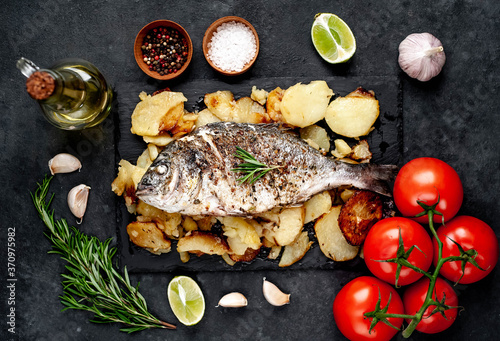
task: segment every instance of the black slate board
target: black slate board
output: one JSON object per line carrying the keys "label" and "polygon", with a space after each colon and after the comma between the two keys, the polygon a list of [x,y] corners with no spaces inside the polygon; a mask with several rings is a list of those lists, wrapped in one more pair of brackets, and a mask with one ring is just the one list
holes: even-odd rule
{"label": "black slate board", "polygon": [[[375,125],[375,130],[368,135],[367,139],[373,154],[372,162],[380,164],[398,164],[402,156],[402,116],[401,112],[402,94],[398,78],[384,77],[342,78],[325,77],[324,79],[337,96],[344,96],[360,86],[375,93],[380,105],[380,115]],[[271,261],[260,256],[250,263],[238,263],[231,267],[218,256],[205,255],[198,257],[192,255],[188,263],[182,263],[176,250],[176,242],[172,243],[173,252],[157,256],[130,243],[125,226],[135,218],[128,213],[121,197],[117,206],[118,213],[117,228],[121,266],[126,266],[130,272],[159,272],[177,270],[204,271],[278,269],[278,260]],[[260,89],[270,91],[278,86],[284,89],[299,82],[306,83],[316,79],[281,78],[280,77],[241,81],[235,84],[226,83],[219,80],[197,80],[181,84],[171,90],[183,92],[188,100],[184,107],[188,110],[194,110],[199,104],[205,94],[219,90],[231,90],[236,99],[245,96],[249,96],[253,85]],[[116,159],[125,159],[135,164],[137,158],[147,146],[140,137],[130,133],[130,117],[139,100],[138,95],[142,90],[149,94],[159,89],[152,85],[138,85],[134,83],[121,83],[115,87],[120,105],[118,109],[119,123]],[[293,269],[333,269],[357,267],[360,262],[359,258],[343,263],[337,263],[325,257],[315,242],[303,259],[288,268]],[[314,233],[309,225],[309,236],[314,240]],[[318,122],[332,133],[323,122]],[[335,136],[331,134],[332,143]]]}

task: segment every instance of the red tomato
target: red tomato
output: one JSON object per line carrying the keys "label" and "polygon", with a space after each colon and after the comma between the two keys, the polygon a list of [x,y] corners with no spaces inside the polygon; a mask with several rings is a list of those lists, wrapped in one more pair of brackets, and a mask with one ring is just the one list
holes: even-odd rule
{"label": "red tomato", "polygon": [[[437,306],[431,305],[426,310],[421,321],[417,324],[416,329],[421,332],[431,334],[443,331],[452,325],[456,318],[458,308],[449,309],[444,311],[446,318],[442,316],[440,312],[431,315],[431,313]],[[405,310],[405,314],[414,315],[419,311],[423,304],[429,287],[429,279],[426,277],[408,287],[408,288],[403,295],[403,302]],[[441,302],[444,296],[445,300],[444,304],[451,307],[458,307],[458,299],[456,294],[451,286],[446,281],[441,278],[437,278],[436,283],[432,297],[435,301]],[[406,321],[410,323],[411,319]]]}
{"label": "red tomato", "polygon": [[[386,307],[390,296],[391,298],[387,313],[398,314],[402,314],[404,310],[402,301],[395,289],[386,283],[374,277],[367,276],[363,276],[355,279],[344,286],[336,296],[333,305],[333,314],[337,326],[344,336],[351,340],[390,340],[398,331],[381,322],[378,323],[369,334],[371,320],[364,316],[365,313],[374,311],[379,297],[379,291],[381,298],[380,308]],[[402,318],[388,318],[388,321],[397,328],[401,327],[403,320]]]}
{"label": "red tomato", "polygon": [[[400,170],[396,178],[393,191],[395,204],[403,216],[412,217],[424,211],[422,207],[418,205],[417,201],[422,201],[428,205],[432,205],[436,203],[439,195],[440,201],[435,209],[443,214],[445,221],[449,220],[457,214],[463,201],[463,189],[461,181],[455,170],[445,162],[434,158],[424,157],[412,160],[403,166]],[[422,223],[428,223],[428,217],[425,216],[413,219]],[[434,218],[434,222],[441,222],[442,217],[437,214]]]}
{"label": "red tomato", "polygon": [[[460,256],[459,247],[450,240],[451,239],[460,244],[465,251],[472,249],[476,250],[478,253],[475,260],[479,266],[486,271],[481,270],[469,263],[466,264],[464,274],[459,283],[466,284],[473,283],[483,278],[491,272],[496,265],[499,255],[499,246],[497,238],[491,227],[482,221],[476,218],[468,216],[458,216],[439,228],[437,231],[438,237],[443,243],[443,258],[451,256]],[[440,274],[451,281],[457,282],[462,275],[461,261],[445,262],[440,270]],[[434,238],[434,265],[436,265],[438,260],[438,244]]]}
{"label": "red tomato", "polygon": [[[367,266],[372,273],[379,278],[394,285],[395,283],[397,264],[390,262],[378,262],[378,260],[384,260],[396,258],[397,253],[399,246],[399,235],[401,230],[405,253],[414,245],[418,246],[419,250],[415,247],[407,259],[411,264],[425,271],[427,271],[432,263],[433,253],[433,248],[431,238],[425,229],[419,224],[411,219],[398,217],[384,219],[376,223],[370,230],[364,243],[364,259]],[[398,285],[406,285],[414,282],[421,278],[423,275],[410,268],[402,266],[399,277]]]}

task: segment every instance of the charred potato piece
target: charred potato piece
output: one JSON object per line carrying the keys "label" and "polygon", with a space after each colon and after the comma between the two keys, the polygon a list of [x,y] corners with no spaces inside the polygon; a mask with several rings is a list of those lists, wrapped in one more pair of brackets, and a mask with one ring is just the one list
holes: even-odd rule
{"label": "charred potato piece", "polygon": [[314,227],[318,242],[321,250],[325,256],[335,261],[345,261],[353,259],[357,254],[359,250],[359,246],[352,246],[347,242],[338,225],[338,217],[340,213],[341,205],[337,206],[333,206],[330,211],[318,219],[315,223]]}
{"label": "charred potato piece", "polygon": [[277,122],[283,122],[283,117],[280,110],[280,105],[283,97],[284,91],[284,90],[279,87],[277,87],[268,94],[266,105],[266,110],[272,121]]}
{"label": "charred potato piece", "polygon": [[256,249],[248,248],[247,249],[243,255],[231,254],[229,254],[229,257],[235,262],[250,262],[256,258],[260,251],[260,248]]}
{"label": "charred potato piece", "polygon": [[348,243],[352,245],[361,245],[364,241],[370,229],[376,222],[382,218],[383,208],[382,202],[379,196],[373,192],[360,190],[350,197],[342,207],[339,217],[339,226]]}
{"label": "charred potato piece", "polygon": [[158,255],[162,253],[166,253],[170,252],[171,248],[171,241],[166,238],[162,231],[158,228],[154,222],[136,222],[131,223],[127,225],[127,232],[131,241],[136,245],[140,247],[144,248],[153,253]]}
{"label": "charred potato piece", "polygon": [[226,242],[221,238],[213,234],[208,232],[198,231],[191,231],[183,237],[178,240],[177,247],[177,252],[186,252],[193,253],[198,255],[207,254],[213,254],[222,255],[228,252],[229,248]]}

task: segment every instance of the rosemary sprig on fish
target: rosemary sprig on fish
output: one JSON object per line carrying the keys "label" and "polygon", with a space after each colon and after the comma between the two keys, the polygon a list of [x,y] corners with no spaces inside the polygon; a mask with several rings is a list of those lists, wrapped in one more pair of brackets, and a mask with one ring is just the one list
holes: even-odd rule
{"label": "rosemary sprig on fish", "polygon": [[234,156],[235,156],[241,159],[246,162],[238,165],[239,166],[230,170],[236,172],[241,172],[247,174],[246,176],[236,179],[241,184],[247,181],[252,184],[254,183],[268,172],[272,170],[281,167],[279,166],[269,166],[256,160],[255,157],[245,150],[239,147],[236,147],[237,150]]}
{"label": "rosemary sprig on fish", "polygon": [[[166,146],[149,168],[137,186],[136,196],[146,203],[171,213],[176,212],[186,215],[251,216],[279,207],[301,204],[319,192],[347,185],[376,192],[380,194],[391,196],[387,182],[394,179],[398,167],[391,165],[358,164],[354,165],[341,162],[325,156],[310,146],[303,140],[279,124],[251,124],[228,122],[216,122],[201,127]],[[238,153],[238,147],[267,167],[256,166],[256,171],[247,178],[255,181],[242,181],[239,172],[231,171],[238,168],[242,160]],[[270,167],[266,165],[280,165],[263,173],[258,171]],[[244,166],[249,175],[255,170]]]}

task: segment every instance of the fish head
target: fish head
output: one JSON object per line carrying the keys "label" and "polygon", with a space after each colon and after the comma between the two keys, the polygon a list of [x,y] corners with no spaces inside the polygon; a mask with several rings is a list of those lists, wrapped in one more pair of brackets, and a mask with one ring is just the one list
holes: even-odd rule
{"label": "fish head", "polygon": [[173,199],[173,194],[178,183],[179,179],[179,173],[172,165],[169,159],[165,158],[161,159],[157,159],[149,168],[143,176],[137,187],[136,196],[143,201],[151,205],[155,201],[162,201],[166,203]]}

